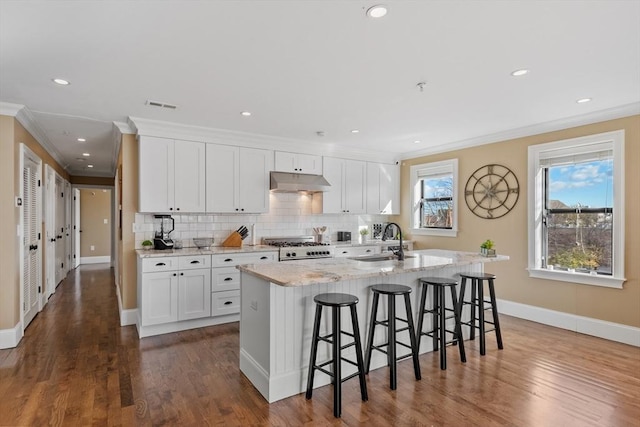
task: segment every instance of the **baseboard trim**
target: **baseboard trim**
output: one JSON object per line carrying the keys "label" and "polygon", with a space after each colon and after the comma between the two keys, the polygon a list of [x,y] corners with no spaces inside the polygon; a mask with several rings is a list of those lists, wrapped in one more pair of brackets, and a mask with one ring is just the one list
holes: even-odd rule
{"label": "baseboard trim", "polygon": [[131,309],[123,310],[122,305],[122,300],[118,284],[116,286],[116,290],[118,305],[119,314],[120,322],[120,326],[136,325],[137,319],[137,309]]}
{"label": "baseboard trim", "polygon": [[505,300],[497,299],[498,311],[503,314],[528,320],[576,332],[601,338],[634,346],[640,347],[640,328],[630,326],[571,314]]}
{"label": "baseboard trim", "polygon": [[13,328],[5,329],[0,329],[0,349],[15,348],[18,344],[23,336],[23,329],[20,321]]}
{"label": "baseboard trim", "polygon": [[107,263],[111,263],[111,257],[109,256],[96,256],[94,257],[81,257],[80,260],[80,264],[90,264]]}

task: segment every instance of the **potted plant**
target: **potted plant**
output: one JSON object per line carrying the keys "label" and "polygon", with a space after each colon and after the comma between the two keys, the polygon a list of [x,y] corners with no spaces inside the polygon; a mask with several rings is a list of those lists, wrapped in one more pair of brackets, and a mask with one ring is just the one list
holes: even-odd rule
{"label": "potted plant", "polygon": [[494,248],[494,244],[495,245],[493,241],[489,239],[486,239],[481,245],[481,253],[483,256],[490,257],[494,257],[496,256],[496,252]]}
{"label": "potted plant", "polygon": [[152,249],[154,244],[153,243],[152,241],[147,239],[148,240],[144,240],[141,244],[143,249],[148,250]]}
{"label": "potted plant", "polygon": [[360,244],[364,243],[364,241],[369,232],[368,228],[363,228],[359,230],[360,236],[359,242]]}

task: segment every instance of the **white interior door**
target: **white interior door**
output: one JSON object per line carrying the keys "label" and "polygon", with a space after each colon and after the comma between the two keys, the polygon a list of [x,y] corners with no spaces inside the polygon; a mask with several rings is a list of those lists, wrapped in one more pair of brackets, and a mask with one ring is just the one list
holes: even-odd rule
{"label": "white interior door", "polygon": [[56,242],[55,235],[56,178],[56,172],[47,164],[45,167],[45,193],[44,197],[45,203],[45,209],[44,213],[45,217],[45,284],[45,299],[48,299],[55,291],[56,282],[55,255]]}
{"label": "white interior door", "polygon": [[41,215],[41,176],[42,164],[40,159],[25,146],[21,144],[22,182],[22,219],[21,217],[23,248],[21,263],[21,289],[22,321],[23,329],[27,327],[41,309],[44,302],[41,297],[42,293],[42,262]]}
{"label": "white interior door", "polygon": [[64,187],[64,180],[57,175],[55,183],[55,227],[54,231],[55,245],[55,282],[56,286],[65,278],[65,240],[64,238],[65,230]]}
{"label": "white interior door", "polygon": [[81,224],[80,209],[80,190],[76,188],[73,191],[73,258],[73,268],[77,268],[80,264],[80,253],[81,237],[80,228]]}
{"label": "white interior door", "polygon": [[64,200],[65,218],[65,231],[64,235],[65,247],[65,260],[64,262],[65,278],[71,269],[73,264],[72,259],[72,248],[73,250],[72,241],[72,213],[73,211],[72,206],[73,200],[71,186],[69,182],[65,180]]}

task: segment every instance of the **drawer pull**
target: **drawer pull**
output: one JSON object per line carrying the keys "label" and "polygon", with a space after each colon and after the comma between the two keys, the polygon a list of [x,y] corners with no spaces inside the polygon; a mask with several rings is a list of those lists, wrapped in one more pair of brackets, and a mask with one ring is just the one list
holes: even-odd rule
{"label": "drawer pull", "polygon": [[191,261],[190,264],[198,264],[201,262],[197,260],[193,260],[195,261]]}
{"label": "drawer pull", "polygon": [[156,263],[155,266],[165,266],[166,264],[162,262],[158,263]]}
{"label": "drawer pull", "polygon": [[367,249],[366,252],[369,253],[372,251],[369,249]]}
{"label": "drawer pull", "polygon": [[232,301],[227,301],[223,304],[225,305],[229,305],[232,304]]}
{"label": "drawer pull", "polygon": [[231,281],[234,279],[232,277],[228,277],[223,280],[225,281]]}
{"label": "drawer pull", "polygon": [[234,260],[230,258],[229,258],[228,258],[223,261],[225,262],[230,262]]}
{"label": "drawer pull", "polygon": [[342,251],[343,254],[347,254],[349,252],[345,250],[346,251]]}
{"label": "drawer pull", "polygon": [[268,257],[267,256],[263,256],[259,259],[264,260],[268,259]]}

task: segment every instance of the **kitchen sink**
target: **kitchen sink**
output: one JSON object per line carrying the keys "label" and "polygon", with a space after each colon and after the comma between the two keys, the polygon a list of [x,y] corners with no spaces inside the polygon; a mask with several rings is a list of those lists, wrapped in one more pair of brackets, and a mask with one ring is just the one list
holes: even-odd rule
{"label": "kitchen sink", "polygon": [[[396,256],[392,254],[376,254],[372,255],[368,255],[353,257],[348,257],[348,259],[353,260],[367,262],[387,261],[390,260],[397,260]],[[405,255],[405,259],[408,258],[413,258],[416,256],[410,255]]]}

